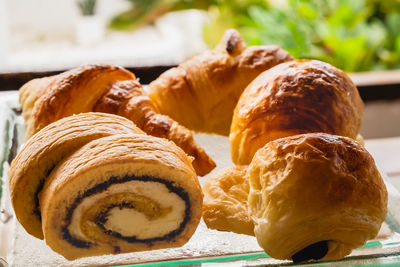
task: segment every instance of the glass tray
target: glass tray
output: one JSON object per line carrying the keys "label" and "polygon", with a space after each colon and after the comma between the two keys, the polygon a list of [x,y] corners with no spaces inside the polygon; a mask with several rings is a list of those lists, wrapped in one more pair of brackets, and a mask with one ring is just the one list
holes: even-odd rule
{"label": "glass tray", "polygon": [[[10,266],[144,266],[268,266],[328,265],[337,266],[352,266],[357,265],[374,266],[378,265],[389,266],[400,266],[400,194],[387,177],[384,177],[389,193],[389,211],[385,222],[377,238],[368,242],[364,246],[353,251],[351,255],[340,261],[318,262],[297,265],[289,261],[281,261],[268,257],[258,245],[254,237],[232,233],[209,230],[202,221],[189,242],[182,247],[141,252],[85,258],[73,261],[68,261],[47,247],[44,241],[35,238],[27,234],[15,218],[10,204],[8,188],[7,174],[10,162],[22,144],[23,136],[23,123],[18,104],[18,92],[12,91],[10,92],[0,92],[0,176],[1,180],[0,195],[1,199],[0,228],[0,256],[6,260]],[[219,136],[200,134],[195,136],[198,142],[217,163],[217,169],[231,165],[228,138]],[[204,183],[208,176],[200,178],[200,182]]]}

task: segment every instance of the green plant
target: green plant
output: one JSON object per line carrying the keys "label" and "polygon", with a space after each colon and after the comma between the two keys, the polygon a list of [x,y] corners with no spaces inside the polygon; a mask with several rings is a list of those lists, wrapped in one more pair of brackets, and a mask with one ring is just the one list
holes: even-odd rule
{"label": "green plant", "polygon": [[116,16],[111,20],[109,25],[111,29],[122,30],[133,30],[140,26],[153,23],[156,19],[168,12],[178,10],[189,9],[193,8],[198,9],[207,9],[215,1],[211,0],[183,0],[185,1],[177,0],[126,0],[130,2],[131,6],[128,10],[121,13]]}
{"label": "green plant", "polygon": [[133,29],[145,23],[151,23],[159,16],[169,11],[191,8],[197,8],[207,10],[210,15],[210,21],[204,25],[204,40],[210,47],[214,47],[227,28],[237,28],[249,45],[276,44],[287,50],[296,58],[306,58],[317,59],[328,62],[348,72],[400,68],[400,1],[392,0],[288,0],[281,4],[277,5],[265,0],[148,0],[129,0],[133,5],[132,9],[116,17],[111,24],[114,28],[125,29]]}
{"label": "green plant", "polygon": [[80,11],[83,16],[90,16],[95,14],[96,0],[78,0],[77,3]]}

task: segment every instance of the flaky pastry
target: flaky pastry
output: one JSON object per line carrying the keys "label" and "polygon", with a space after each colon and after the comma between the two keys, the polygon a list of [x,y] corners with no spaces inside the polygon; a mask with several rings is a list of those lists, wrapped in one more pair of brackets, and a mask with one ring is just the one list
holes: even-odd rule
{"label": "flaky pastry", "polygon": [[130,119],[148,134],[159,137],[166,138],[173,141],[179,146],[190,156],[194,158],[193,164],[198,175],[205,175],[215,167],[215,163],[194,140],[191,131],[164,115],[159,114],[156,108],[147,96],[139,82],[135,78],[134,74],[121,67],[109,65],[84,65],[59,74],[54,76],[35,79],[22,86],[20,90],[20,101],[25,122],[26,134],[26,139],[47,125],[64,117],[79,113],[95,111],[113,113]]}
{"label": "flaky pastry", "polygon": [[26,142],[11,164],[9,175],[9,180],[11,201],[17,218],[28,233],[38,238],[43,239],[43,237],[38,195],[41,191],[47,177],[52,170],[63,158],[71,153],[81,146],[93,140],[103,137],[117,134],[144,133],[132,123],[132,122],[122,117],[109,114],[93,113],[85,113],[65,118],[45,127]]}
{"label": "flaky pastry", "polygon": [[231,29],[226,31],[221,41],[214,50],[207,51],[182,63],[178,67],[168,70],[149,85],[149,96],[162,114],[166,114],[188,128],[196,131],[228,135],[232,118],[233,111],[241,94],[247,85],[260,73],[278,64],[293,59],[288,53],[277,46],[247,46],[236,30]]}
{"label": "flaky pastry", "polygon": [[204,196],[203,211],[203,218],[208,228],[224,231],[229,231],[241,234],[254,235],[254,225],[248,213],[248,204],[247,204],[249,189],[248,177],[246,176],[247,166],[234,166],[224,168],[209,176],[203,187]]}
{"label": "flaky pastry", "polygon": [[274,139],[297,134],[312,132],[324,132],[348,137],[356,139],[360,129],[362,119],[363,103],[356,87],[346,73],[324,62],[313,60],[295,60],[282,63],[264,72],[251,82],[242,94],[234,111],[230,134],[231,151],[233,162],[240,165],[245,165],[250,163],[256,151],[270,141]]}
{"label": "flaky pastry", "polygon": [[[62,119],[43,128],[28,141],[12,163],[10,171],[10,185],[11,195],[18,220],[23,217],[40,224],[46,243],[52,249],[70,260],[95,255],[123,253],[181,246],[189,240],[200,222],[203,196],[201,188],[189,157],[171,141],[147,135],[133,125],[130,121],[116,115],[83,113],[79,115]],[[25,201],[29,209],[24,209],[15,197],[28,196]],[[29,221],[24,226],[31,234]],[[81,140],[86,135],[87,143]],[[26,175],[18,175],[24,171]]]}
{"label": "flaky pastry", "polygon": [[294,261],[317,260],[331,260],[340,259],[349,254],[355,248],[362,246],[368,240],[372,239],[376,236],[387,213],[387,190],[371,156],[359,143],[350,138],[321,133],[310,133],[277,139],[268,143],[256,153],[248,169],[250,187],[248,201],[250,215],[254,223],[254,232],[258,242],[270,256],[279,259],[290,259]]}

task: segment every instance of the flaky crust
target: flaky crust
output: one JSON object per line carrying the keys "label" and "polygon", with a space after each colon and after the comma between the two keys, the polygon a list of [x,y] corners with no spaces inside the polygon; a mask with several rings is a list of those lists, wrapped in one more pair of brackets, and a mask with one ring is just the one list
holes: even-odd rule
{"label": "flaky crust", "polygon": [[[182,246],[188,241],[195,231],[200,221],[203,195],[197,177],[190,160],[183,151],[172,142],[163,139],[141,134],[130,134],[128,135],[116,135],[98,139],[80,148],[57,165],[48,178],[43,188],[43,192],[40,196],[40,205],[43,216],[43,230],[46,242],[52,249],[70,260],[83,257],[106,254],[114,254]],[[117,199],[121,194],[130,194],[134,197],[139,198],[148,206],[152,205],[151,209],[172,209],[174,204],[156,193],[147,192],[141,181],[138,186],[127,182],[122,184],[119,191],[111,186],[115,180],[114,187],[121,183],[118,179],[130,176],[160,179],[167,182],[180,190],[177,192],[188,197],[188,202],[186,208],[179,216],[168,218],[176,220],[181,223],[185,215],[185,227],[171,232],[165,239],[156,239],[148,242],[125,240],[118,235],[113,236],[108,234],[105,229],[100,228],[93,232],[86,233],[82,222],[85,218],[85,214],[96,208],[96,202],[106,201],[115,198],[116,203],[125,203],[126,199]],[[67,221],[75,216],[81,216],[80,224],[69,223],[68,229],[73,238],[89,242],[90,246],[83,249],[63,238]],[[92,192],[96,185],[111,184],[101,197],[102,192],[86,196],[87,192]],[[83,197],[81,212],[79,205],[74,208],[73,215],[69,218],[68,210],[74,206],[74,202]],[[166,222],[161,222],[166,215],[161,215],[148,220],[149,225],[153,220],[161,220],[160,229]],[[97,200],[91,202],[92,207],[86,208],[85,198],[93,197]],[[144,226],[149,235],[159,230]],[[162,193],[167,195],[172,193],[165,189]],[[112,213],[106,219],[112,221]],[[133,206],[136,211],[140,213],[140,209]],[[103,210],[96,216],[101,216]],[[75,229],[78,224],[81,229]],[[133,226],[135,221],[130,222]],[[160,200],[165,199],[161,204]]]}
{"label": "flaky crust", "polygon": [[35,133],[47,125],[62,118],[75,114],[93,111],[93,108],[98,99],[106,92],[111,85],[117,81],[135,79],[135,76],[130,72],[120,67],[108,65],[86,65],[52,76],[33,80],[23,85],[20,90],[20,101],[25,121],[25,134],[28,139]]}
{"label": "flaky crust", "polygon": [[224,168],[213,174],[208,178],[203,187],[204,196],[203,211],[203,218],[208,228],[224,231],[229,231],[241,234],[254,235],[254,225],[248,213],[248,204],[247,204],[249,189],[248,177],[246,176],[247,166],[235,166]]}
{"label": "flaky crust", "polygon": [[228,135],[232,118],[232,114],[240,95],[246,86],[261,72],[278,64],[293,59],[287,52],[276,46],[255,46],[247,47],[236,30],[227,30],[220,43],[214,50],[208,51],[184,62],[177,67],[167,71],[149,85],[149,96],[161,112],[169,116],[191,130]]}
{"label": "flaky crust", "polygon": [[67,117],[47,126],[27,141],[11,164],[9,175],[9,184],[11,200],[16,216],[19,221],[28,233],[38,238],[43,239],[41,217],[37,195],[39,194],[49,173],[62,159],[84,144],[101,137],[125,133],[144,133],[132,123],[132,122],[122,117],[109,114],[95,113],[84,113],[75,116]]}
{"label": "flaky crust", "polygon": [[194,159],[193,164],[198,174],[202,176],[211,171],[215,166],[214,162],[194,140],[191,131],[166,116],[159,114],[156,108],[144,92],[140,84],[132,73],[118,66],[106,65],[85,65],[57,75],[33,80],[25,84],[20,90],[20,101],[25,121],[26,140],[45,126],[61,118],[75,114],[94,111],[111,113],[126,117],[131,120],[147,133],[154,136],[166,138],[173,141]]}
{"label": "flaky crust", "polygon": [[145,93],[140,83],[136,80],[128,80],[114,83],[110,88],[107,93],[100,98],[94,107],[94,111],[117,114],[130,119],[136,123],[136,125],[148,134],[158,137],[166,138],[174,142],[188,154],[194,158],[193,165],[198,175],[203,176],[215,168],[216,164],[194,140],[193,136],[190,130],[182,126],[167,116],[157,113],[157,110],[150,99]]}
{"label": "flaky crust", "polygon": [[349,77],[342,71],[326,63],[314,60],[295,60],[280,64],[260,74],[244,91],[239,100],[234,112],[231,128],[230,137],[232,159],[237,165],[249,164],[255,152],[270,141],[281,137],[310,132],[323,132],[356,138],[361,127],[363,104],[356,87]]}
{"label": "flaky crust", "polygon": [[119,116],[103,113],[82,113],[61,119],[43,128],[28,140],[11,164],[9,175],[9,183],[12,203],[17,217],[27,232],[39,238],[43,238],[52,249],[70,260],[94,255],[113,254],[181,246],[188,241],[196,229],[201,217],[203,194],[190,158],[174,143],[163,138],[154,137],[146,134],[138,128],[129,120]]}
{"label": "flaky crust", "polygon": [[373,158],[360,144],[349,138],[321,133],[311,133],[278,139],[270,142],[256,153],[248,169],[250,188],[248,202],[250,215],[255,225],[254,231],[259,243],[269,256],[280,259],[291,259],[293,255],[313,244],[326,241],[328,249],[326,254],[318,255],[317,259],[328,260],[339,259],[349,254],[351,250],[362,245],[368,240],[376,236],[387,214],[387,193],[385,185],[375,165]]}

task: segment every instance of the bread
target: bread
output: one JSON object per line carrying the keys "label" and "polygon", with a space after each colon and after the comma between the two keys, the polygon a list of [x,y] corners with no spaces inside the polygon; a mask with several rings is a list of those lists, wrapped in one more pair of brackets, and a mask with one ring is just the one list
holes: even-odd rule
{"label": "bread", "polygon": [[[42,190],[38,189],[33,190],[38,203],[28,203],[32,206],[39,203],[41,222],[45,241],[54,250],[70,260],[82,257],[106,254],[114,254],[155,249],[180,246],[188,241],[196,229],[201,217],[203,195],[190,159],[180,148],[168,140],[147,135],[139,131],[124,131],[106,136],[101,135],[86,144],[76,145],[75,140],[85,133],[81,126],[83,120],[90,121],[89,117],[98,116],[116,119],[114,115],[95,115],[88,113],[62,119],[42,129],[30,139],[12,163],[10,174],[10,186],[12,197],[16,194],[26,194],[27,190],[19,185],[23,180],[13,175],[39,161],[36,152],[39,143],[41,152],[48,155],[40,158],[41,165],[54,166],[45,172],[32,173],[31,180],[39,180],[43,177]],[[51,136],[58,136],[68,140],[71,146],[76,147],[68,154],[64,153],[55,163],[51,155],[55,155],[59,140]],[[108,126],[99,123],[94,129]],[[30,213],[22,216],[31,216],[36,220]],[[22,163],[23,158],[28,161]]]}
{"label": "bread", "polygon": [[340,259],[349,254],[353,249],[363,245],[368,240],[372,239],[376,236],[387,213],[387,193],[385,185],[370,154],[358,143],[350,138],[321,133],[310,133],[277,139],[268,143],[256,153],[248,169],[249,183],[250,187],[248,200],[249,214],[254,223],[254,232],[258,242],[269,256],[279,259],[291,259],[295,261],[314,260],[331,260]]}
{"label": "bread", "polygon": [[132,73],[118,66],[106,65],[85,65],[57,75],[33,80],[22,86],[20,90],[20,100],[26,127],[26,139],[47,125],[64,117],[79,113],[96,111],[112,113],[123,116],[131,120],[147,133],[154,136],[166,138],[173,141],[179,146],[190,156],[194,158],[193,164],[197,173],[202,176],[211,171],[215,166],[214,162],[194,140],[191,132],[167,116],[158,114],[157,110],[145,93],[142,87]]}
{"label": "bread", "polygon": [[253,46],[247,47],[236,30],[231,29],[226,31],[223,38],[215,49],[194,57],[182,63],[177,67],[168,70],[149,85],[149,96],[162,114],[166,114],[186,127],[196,131],[225,135],[229,135],[232,113],[243,90],[258,74],[278,64],[293,59],[287,52],[276,46]]}
{"label": "bread", "polygon": [[208,228],[224,231],[229,231],[241,234],[254,235],[254,225],[248,213],[248,204],[247,204],[249,189],[248,177],[246,176],[247,166],[234,166],[224,168],[209,176],[203,187],[204,196],[203,211],[203,218]]}
{"label": "bread", "polygon": [[231,127],[230,136],[232,159],[234,163],[241,165],[249,164],[257,150],[272,140],[283,137],[297,134],[313,132],[322,132],[349,137],[355,139],[359,133],[362,119],[363,104],[356,87],[349,77],[342,71],[326,63],[314,60],[295,60],[282,63],[262,73],[247,86],[240,98],[235,108]]}
{"label": "bread", "polygon": [[22,113],[25,123],[25,135],[27,139],[47,125],[62,118],[75,114],[92,111],[96,103],[108,90],[111,85],[117,81],[130,80],[135,79],[135,76],[130,72],[120,67],[107,65],[84,65],[53,76],[34,79],[28,82],[21,87],[19,91],[20,95],[20,103],[23,113]]}
{"label": "bread", "polygon": [[11,201],[17,218],[28,233],[38,238],[43,239],[40,208],[38,196],[49,174],[60,161],[78,148],[91,141],[103,137],[118,134],[141,133],[145,134],[130,121],[122,117],[108,114],[94,113],[86,113],[65,118],[47,126],[28,140],[12,162],[9,173],[9,180]]}

